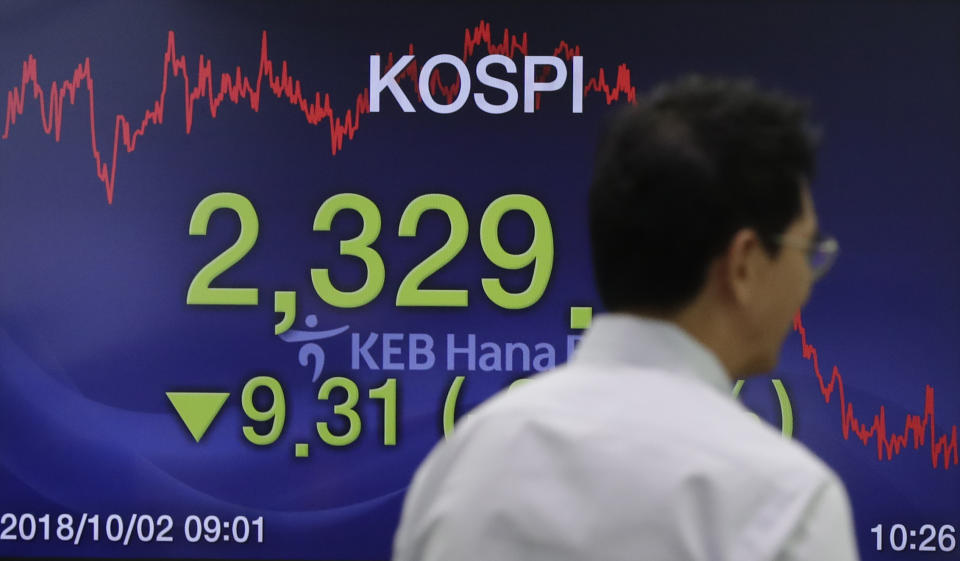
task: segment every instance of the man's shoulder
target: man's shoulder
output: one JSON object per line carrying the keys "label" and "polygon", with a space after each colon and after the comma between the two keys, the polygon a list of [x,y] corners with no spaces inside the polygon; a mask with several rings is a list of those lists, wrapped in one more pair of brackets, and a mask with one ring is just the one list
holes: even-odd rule
{"label": "man's shoulder", "polygon": [[[728,395],[697,382],[681,378],[670,378],[671,373],[627,371],[570,366],[540,376],[527,384],[496,396],[466,416],[458,425],[451,447],[458,454],[470,452],[487,456],[504,453],[507,466],[529,455],[557,456],[567,461],[582,455],[585,469],[616,471],[619,463],[630,463],[632,478],[646,470],[658,473],[664,465],[685,466],[704,470],[737,471],[754,479],[756,485],[781,486],[786,478],[816,483],[833,475],[830,469],[811,452],[756,417]],[[540,446],[545,442],[553,443],[555,448]]]}
{"label": "man's shoulder", "polygon": [[734,558],[750,559],[762,548],[776,548],[785,541],[816,495],[835,480],[830,469],[803,447],[784,438],[722,392],[682,381],[661,383],[640,372],[585,372],[563,369],[492,398],[459,421],[452,436],[434,450],[418,472],[407,498],[401,546],[415,551],[425,541],[440,539],[452,555],[481,543],[535,544],[546,549],[561,544],[571,551],[590,552],[595,536],[618,536],[604,545],[628,555],[642,545],[656,559],[676,558],[674,546],[696,535],[695,546],[754,553]]}

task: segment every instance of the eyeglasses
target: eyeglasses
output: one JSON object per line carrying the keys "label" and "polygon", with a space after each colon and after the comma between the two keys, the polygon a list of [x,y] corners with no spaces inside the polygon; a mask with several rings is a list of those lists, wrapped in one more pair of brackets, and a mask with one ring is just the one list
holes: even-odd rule
{"label": "eyeglasses", "polygon": [[782,247],[790,247],[804,251],[812,271],[814,280],[818,280],[826,274],[834,263],[839,252],[839,245],[835,237],[818,233],[814,240],[806,240],[783,236],[774,237],[774,243]]}

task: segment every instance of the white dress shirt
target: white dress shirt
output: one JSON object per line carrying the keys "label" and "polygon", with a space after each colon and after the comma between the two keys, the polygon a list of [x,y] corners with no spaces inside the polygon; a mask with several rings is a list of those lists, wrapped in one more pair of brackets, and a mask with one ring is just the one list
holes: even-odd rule
{"label": "white dress shirt", "polygon": [[838,477],[808,450],[754,417],[731,394],[731,381],[716,356],[674,324],[624,315],[597,316],[570,363],[489,400],[460,420],[451,439],[439,443],[419,469],[408,492],[394,546],[394,561],[579,561],[788,560],[843,561],[858,559],[848,498]]}

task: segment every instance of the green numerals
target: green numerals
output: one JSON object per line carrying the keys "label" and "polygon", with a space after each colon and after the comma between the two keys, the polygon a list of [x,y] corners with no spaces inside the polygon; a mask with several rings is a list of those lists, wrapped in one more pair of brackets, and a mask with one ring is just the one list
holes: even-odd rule
{"label": "green numerals", "polygon": [[[480,223],[480,241],[483,252],[493,264],[504,269],[515,270],[534,265],[528,287],[518,292],[506,291],[498,278],[481,278],[482,290],[494,304],[507,309],[525,309],[537,303],[545,292],[552,272],[554,256],[553,230],[547,211],[541,202],[529,195],[511,194],[495,199],[482,215]],[[340,241],[340,255],[360,259],[365,269],[366,281],[358,288],[351,290],[333,286],[329,268],[311,268],[310,275],[316,294],[327,304],[341,308],[357,308],[372,302],[383,290],[386,276],[384,262],[379,252],[372,247],[379,237],[382,227],[381,214],[375,203],[366,197],[352,192],[332,195],[317,210],[313,224],[313,231],[329,232],[337,214],[345,210],[356,212],[362,220],[361,231],[355,238]],[[449,195],[434,193],[417,197],[407,205],[399,220],[398,236],[416,237],[421,217],[428,211],[441,211],[450,222],[450,233],[443,245],[410,270],[398,286],[395,303],[399,307],[467,307],[469,299],[467,289],[422,289],[424,282],[453,260],[466,246],[469,230],[467,214],[459,201]],[[257,288],[217,288],[209,286],[217,277],[242,259],[255,244],[259,230],[258,217],[250,201],[238,194],[225,192],[209,195],[198,204],[190,220],[189,234],[206,235],[208,222],[216,209],[234,210],[240,221],[240,231],[237,241],[200,270],[189,285],[186,301],[191,305],[258,305]],[[505,214],[512,211],[524,212],[532,222],[534,234],[529,247],[520,253],[511,253],[504,249],[500,237],[500,224]]]}
{"label": "green numerals", "polygon": [[468,303],[468,294],[466,290],[447,289],[420,289],[421,283],[453,259],[465,246],[468,234],[468,219],[462,206],[455,198],[442,194],[427,194],[416,198],[405,209],[399,222],[399,235],[403,237],[416,236],[420,215],[429,210],[440,210],[446,214],[450,222],[450,235],[445,244],[409,272],[400,284],[396,299],[396,306],[421,306],[466,307]]}
{"label": "green numerals", "polygon": [[200,270],[189,285],[186,302],[191,305],[258,305],[258,292],[256,288],[216,288],[209,286],[215,278],[242,259],[255,243],[259,232],[259,222],[254,208],[248,199],[238,194],[225,192],[210,195],[202,200],[195,209],[190,220],[189,229],[190,235],[206,235],[209,219],[215,210],[224,209],[234,210],[240,221],[240,231],[237,241]]}
{"label": "green numerals", "polygon": [[397,437],[397,381],[394,377],[386,381],[382,386],[369,390],[369,395],[371,399],[376,399],[383,400],[384,404],[383,416],[384,426],[383,443],[386,445],[396,445]]}
{"label": "green numerals", "polygon": [[[552,271],[554,252],[552,227],[546,209],[537,199],[527,195],[512,194],[503,196],[493,201],[482,216],[480,228],[481,244],[484,252],[493,264],[505,269],[520,269],[534,262],[534,268],[530,284],[525,290],[517,293],[508,292],[503,288],[499,279],[489,278],[482,278],[482,287],[489,299],[499,306],[508,309],[520,309],[530,307],[538,301],[545,291]],[[501,245],[499,235],[499,224],[505,213],[514,210],[521,211],[527,214],[533,222],[534,234],[529,248],[518,254],[509,254]]]}
{"label": "green numerals", "polygon": [[[243,435],[252,443],[258,445],[266,445],[274,443],[280,435],[284,426],[286,410],[284,393],[280,384],[277,379],[267,376],[258,376],[245,383],[242,393],[241,400],[243,411],[250,419],[261,422],[272,421],[270,429],[266,434],[258,434],[254,427],[249,425],[243,426]],[[260,388],[265,388],[271,392],[272,398],[270,407],[265,410],[257,409],[253,401],[255,391]]]}
{"label": "green numerals", "polygon": [[[261,434],[253,425],[243,425],[242,431],[246,439],[253,444],[260,446],[270,445],[277,441],[283,430],[286,418],[286,400],[281,384],[277,379],[269,376],[258,376],[249,380],[243,387],[241,398],[242,409],[249,419],[256,422],[270,422],[269,430]],[[355,442],[361,433],[362,425],[361,417],[356,409],[360,395],[360,390],[355,382],[345,377],[331,377],[322,384],[318,392],[318,400],[330,400],[333,392],[339,388],[345,391],[345,399],[334,405],[334,414],[344,418],[346,422],[346,430],[339,434],[334,432],[326,421],[316,422],[316,429],[322,441],[331,446],[345,446]],[[383,401],[383,445],[394,446],[397,442],[397,379],[389,378],[381,386],[370,389],[368,394],[371,399]],[[255,395],[261,388],[267,390],[270,395],[269,407],[260,409],[255,402]]]}
{"label": "green numerals", "polygon": [[385,277],[384,263],[378,252],[369,246],[378,238],[381,228],[381,215],[375,204],[364,196],[351,193],[345,193],[332,196],[323,203],[316,214],[313,226],[314,231],[329,231],[334,217],[340,210],[350,209],[360,214],[363,224],[360,234],[353,239],[341,241],[340,246],[341,255],[357,257],[365,264],[367,277],[364,285],[354,291],[343,291],[333,286],[330,280],[329,271],[325,268],[311,269],[311,277],[315,290],[320,298],[331,305],[344,308],[353,308],[362,306],[372,301],[382,290]]}
{"label": "green numerals", "polygon": [[[355,382],[345,377],[331,377],[324,382],[318,392],[318,400],[328,400],[335,389],[340,388],[346,392],[346,399],[341,403],[334,405],[334,413],[346,418],[347,428],[342,434],[336,434],[329,427],[328,422],[317,422],[316,427],[320,438],[326,443],[333,446],[346,446],[356,441],[361,432],[362,424],[360,416],[355,409],[359,400],[359,390]],[[388,379],[384,385],[370,390],[369,395],[372,399],[382,399],[384,403],[384,445],[396,445],[396,379]]]}
{"label": "green numerals", "polygon": [[343,434],[337,435],[330,430],[327,422],[317,422],[316,426],[321,439],[328,444],[335,446],[345,446],[355,441],[359,436],[361,429],[361,420],[359,415],[354,409],[359,399],[359,391],[356,383],[346,377],[331,377],[323,383],[318,393],[318,399],[325,400],[329,399],[332,391],[337,388],[343,388],[346,392],[346,399],[341,403],[334,406],[334,413],[345,417],[347,421],[347,429]]}

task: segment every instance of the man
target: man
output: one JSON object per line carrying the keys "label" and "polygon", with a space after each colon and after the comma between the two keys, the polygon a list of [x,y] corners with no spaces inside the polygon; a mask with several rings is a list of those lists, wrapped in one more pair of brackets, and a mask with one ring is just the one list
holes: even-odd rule
{"label": "man", "polygon": [[394,547],[395,561],[732,560],[851,560],[857,558],[848,499],[837,476],[811,453],[749,414],[730,394],[732,380],[773,369],[792,320],[836,252],[836,241],[821,238],[808,186],[814,165],[814,139],[803,106],[780,94],[758,91],[751,84],[691,77],[660,88],[617,116],[602,137],[590,197],[591,229],[596,280],[608,314],[597,317],[569,364],[482,404],[459,424],[452,439],[439,445],[420,468],[409,491]]}

